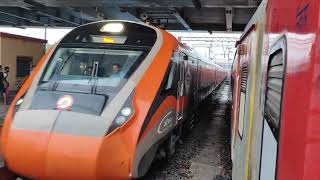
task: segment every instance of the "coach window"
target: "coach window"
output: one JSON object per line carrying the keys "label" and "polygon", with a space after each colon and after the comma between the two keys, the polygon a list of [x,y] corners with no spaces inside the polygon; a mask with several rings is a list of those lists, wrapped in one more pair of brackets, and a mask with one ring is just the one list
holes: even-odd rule
{"label": "coach window", "polygon": [[282,90],[284,78],[284,61],[283,56],[284,58],[283,51],[279,50],[272,55],[269,62],[268,71],[267,88],[266,97],[265,114],[265,118],[269,125],[277,141],[278,141],[279,135],[279,127],[281,114],[282,94]]}
{"label": "coach window", "polygon": [[170,70],[167,81],[165,88],[165,90],[168,90],[172,88],[174,76],[175,64],[172,63],[170,69]]}
{"label": "coach window", "polygon": [[179,53],[180,52],[173,52],[168,68],[169,70],[169,75],[168,73],[166,77],[166,82],[164,87],[164,91],[168,91],[168,90],[172,89],[173,85],[174,87],[175,71],[176,67],[176,63],[179,59],[180,58]]}
{"label": "coach window", "polygon": [[247,63],[243,63],[241,69],[241,80],[240,95],[240,99],[239,114],[239,118],[238,131],[241,138],[242,140],[244,125],[245,108],[246,96],[247,87],[248,69],[248,65]]}

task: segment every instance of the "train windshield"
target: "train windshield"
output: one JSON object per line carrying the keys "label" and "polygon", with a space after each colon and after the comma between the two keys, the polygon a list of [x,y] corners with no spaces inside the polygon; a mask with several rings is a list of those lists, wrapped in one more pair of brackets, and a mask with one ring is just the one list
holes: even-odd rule
{"label": "train windshield", "polygon": [[48,63],[40,80],[39,87],[40,90],[56,91],[107,95],[111,99],[110,94],[114,94],[120,90],[134,71],[136,71],[139,66],[156,42],[157,36],[156,32],[152,28],[139,24],[126,22],[114,21],[99,22],[81,26],[73,30],[63,38]]}
{"label": "train windshield", "polygon": [[99,94],[108,94],[108,91],[115,91],[119,90],[130,76],[137,68],[143,59],[145,52],[142,50],[117,49],[95,48],[71,48],[68,47],[64,48],[59,48],[54,55],[47,67],[43,76],[39,87],[43,90],[60,91],[75,92]]}

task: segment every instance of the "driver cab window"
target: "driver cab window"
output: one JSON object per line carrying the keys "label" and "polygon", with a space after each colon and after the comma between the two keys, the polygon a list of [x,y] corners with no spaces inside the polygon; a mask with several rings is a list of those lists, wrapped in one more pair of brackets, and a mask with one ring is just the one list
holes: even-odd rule
{"label": "driver cab window", "polygon": [[119,50],[103,49],[75,48],[62,48],[58,50],[50,64],[44,76],[43,81],[48,81],[53,80],[68,84],[79,84],[86,85],[90,84],[92,79],[96,80],[97,86],[110,86],[114,87],[118,85],[120,81],[128,76],[130,69],[135,67],[134,65],[143,52],[139,51]]}

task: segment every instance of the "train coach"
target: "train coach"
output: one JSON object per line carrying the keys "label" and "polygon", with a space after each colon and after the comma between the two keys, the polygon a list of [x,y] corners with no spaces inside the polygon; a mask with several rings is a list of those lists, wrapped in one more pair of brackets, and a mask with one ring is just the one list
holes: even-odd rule
{"label": "train coach", "polygon": [[168,157],[173,156],[175,144],[181,135],[181,131],[188,127],[193,112],[201,100],[207,96],[226,78],[227,72],[209,61],[201,58],[191,49],[179,42],[171,35],[163,30],[148,25],[124,21],[102,21],[77,27],[69,33],[51,50],[43,57],[15,98],[8,111],[2,131],[2,151],[6,167],[19,176],[34,179],[120,179],[137,178],[145,175],[154,159],[159,153]]}
{"label": "train coach", "polygon": [[264,0],[250,21],[237,45],[237,50],[232,69],[232,82],[233,92],[231,142],[233,169],[233,180],[316,180],[320,179],[319,163],[320,157],[320,133],[319,76],[319,59],[320,55],[319,46],[319,23],[320,1],[316,0],[268,0]]}

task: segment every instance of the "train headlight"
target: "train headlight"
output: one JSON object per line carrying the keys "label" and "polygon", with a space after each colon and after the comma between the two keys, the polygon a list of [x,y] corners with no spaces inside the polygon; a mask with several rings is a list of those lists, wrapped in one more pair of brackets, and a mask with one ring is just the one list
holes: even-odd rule
{"label": "train headlight", "polygon": [[16,102],[16,106],[20,106],[23,102],[24,101],[22,97],[21,99],[20,99]]}
{"label": "train headlight", "polygon": [[119,116],[115,119],[115,123],[118,125],[122,125],[126,120],[127,119],[123,116]]}
{"label": "train headlight", "polygon": [[18,100],[17,101],[15,105],[16,105],[14,109],[14,111],[15,113],[19,111],[20,107],[20,106],[23,102],[24,101],[23,97]]}
{"label": "train headlight", "polygon": [[113,131],[117,128],[121,126],[125,123],[133,116],[134,112],[132,103],[133,97],[133,91],[127,99],[120,111],[118,112],[116,117],[113,121],[109,129],[107,134],[111,133]]}
{"label": "train headlight", "polygon": [[130,107],[126,107],[121,110],[121,114],[124,116],[130,116],[132,113],[132,109]]}
{"label": "train headlight", "polygon": [[122,23],[110,22],[112,23],[108,23],[103,26],[100,30],[102,32],[118,33],[122,32],[124,28],[124,25]]}

